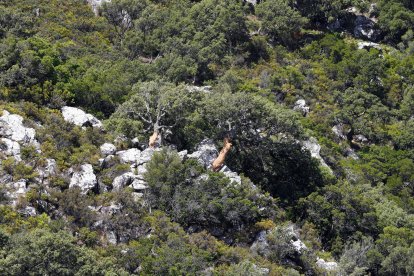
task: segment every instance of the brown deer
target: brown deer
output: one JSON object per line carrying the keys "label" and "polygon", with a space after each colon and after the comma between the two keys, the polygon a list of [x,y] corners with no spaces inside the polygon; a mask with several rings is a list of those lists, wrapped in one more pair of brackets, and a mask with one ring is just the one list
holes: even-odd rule
{"label": "brown deer", "polygon": [[156,147],[159,134],[159,132],[158,131],[154,131],[152,135],[150,136],[149,141],[149,146],[150,148],[154,148]]}
{"label": "brown deer", "polygon": [[230,138],[226,137],[224,140],[224,144],[223,147],[218,156],[212,163],[212,170],[216,172],[220,170],[224,164],[226,156],[230,150],[232,146],[232,143],[230,142]]}

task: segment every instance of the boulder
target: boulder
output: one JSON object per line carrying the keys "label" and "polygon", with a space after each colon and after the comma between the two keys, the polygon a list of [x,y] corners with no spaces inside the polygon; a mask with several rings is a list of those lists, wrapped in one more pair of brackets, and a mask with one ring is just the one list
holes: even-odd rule
{"label": "boulder", "polygon": [[98,16],[99,12],[99,9],[102,4],[106,2],[111,2],[111,0],[87,0],[90,6],[91,6],[93,11],[96,16]]}
{"label": "boulder", "polygon": [[303,147],[308,150],[311,154],[311,156],[319,160],[322,166],[325,167],[332,173],[332,169],[328,166],[324,160],[320,155],[321,146],[320,146],[315,138],[311,137],[309,140],[305,141],[302,142]]}
{"label": "boulder", "polygon": [[178,154],[181,160],[185,160],[187,158],[188,152],[187,150],[183,150],[183,151],[178,152]]}
{"label": "boulder", "polygon": [[375,21],[374,20],[363,15],[357,15],[354,23],[355,25],[354,30],[353,32],[355,37],[365,39],[372,41],[376,41],[380,38],[381,32],[377,26]]}
{"label": "boulder", "polygon": [[145,150],[141,152],[141,155],[138,162],[136,163],[139,165],[146,163],[150,161],[153,155],[156,150],[157,149],[150,148],[146,148]]}
{"label": "boulder", "polygon": [[100,146],[100,150],[102,154],[102,155],[107,156],[107,155],[111,155],[115,154],[116,150],[116,149],[115,145],[114,145],[110,143],[104,143],[104,144]]}
{"label": "boulder", "polygon": [[218,154],[218,151],[215,145],[212,140],[208,139],[205,139],[197,146],[196,151],[191,154],[187,155],[188,158],[193,158],[197,160],[200,164],[207,168],[210,168],[213,161],[217,158]]}
{"label": "boulder", "polygon": [[212,87],[210,86],[187,86],[187,90],[191,93],[199,92],[204,93],[210,93],[212,89]]}
{"label": "boulder", "polygon": [[7,156],[11,156],[15,158],[17,161],[21,161],[20,152],[20,147],[19,143],[10,139],[6,138],[1,138],[0,141],[0,148],[1,152]]}
{"label": "boulder", "polygon": [[32,128],[28,128],[23,125],[23,117],[19,115],[11,114],[4,110],[3,112],[3,116],[0,117],[0,136],[4,137],[16,142],[20,142],[26,144],[31,144],[35,142],[35,130]]}
{"label": "boulder", "polygon": [[225,175],[225,176],[229,178],[231,182],[234,182],[238,184],[241,184],[241,178],[237,173],[233,172],[225,165],[219,170]]}
{"label": "boulder", "polygon": [[6,190],[6,196],[11,200],[11,204],[12,206],[16,206],[17,202],[17,199],[22,196],[25,196],[28,190],[27,185],[27,180],[23,179],[20,180],[15,182],[5,184]]}
{"label": "boulder", "polygon": [[112,184],[113,188],[113,190],[118,191],[129,185],[134,181],[135,177],[135,176],[132,172],[128,172],[116,177],[115,177]]}
{"label": "boulder", "polygon": [[359,134],[358,135],[354,135],[353,134],[351,143],[358,148],[361,148],[369,144],[369,140],[363,135]]}
{"label": "boulder", "polygon": [[346,124],[340,123],[332,127],[332,131],[339,140],[347,140],[348,138],[349,133],[350,135],[351,130],[350,126]]}
{"label": "boulder", "polygon": [[328,262],[323,259],[322,259],[318,257],[317,260],[316,265],[321,268],[328,271],[336,271],[338,268],[338,263],[336,262]]}
{"label": "boulder", "polygon": [[81,166],[80,170],[73,173],[70,182],[69,188],[78,187],[80,188],[83,194],[85,194],[89,191],[96,188],[97,186],[97,180],[96,176],[93,171],[93,168],[91,164],[85,164]]}
{"label": "boulder", "polygon": [[90,114],[86,113],[82,110],[78,108],[66,106],[63,106],[61,110],[65,121],[72,123],[76,125],[84,127],[89,126],[97,128],[102,128],[102,124],[97,118]]}
{"label": "boulder", "polygon": [[27,206],[23,208],[18,210],[18,212],[24,216],[29,217],[33,217],[37,215],[36,209],[34,207],[30,206]]}
{"label": "boulder", "polygon": [[144,180],[137,178],[135,178],[131,185],[132,188],[137,191],[142,191],[149,188],[147,184]]}
{"label": "boulder", "polygon": [[382,46],[381,48],[380,44],[372,42],[366,41],[359,41],[357,45],[359,50],[363,49],[370,50],[372,48],[374,48],[378,50],[382,51]]}
{"label": "boulder", "polygon": [[137,164],[140,160],[141,155],[141,151],[139,149],[135,148],[132,148],[127,150],[121,151],[119,151],[115,154],[117,154],[119,158],[121,163],[128,164]]}
{"label": "boulder", "polygon": [[293,109],[293,110],[300,111],[304,117],[306,117],[310,111],[310,107],[308,106],[307,105],[305,100],[304,99],[300,99],[296,101],[294,106]]}

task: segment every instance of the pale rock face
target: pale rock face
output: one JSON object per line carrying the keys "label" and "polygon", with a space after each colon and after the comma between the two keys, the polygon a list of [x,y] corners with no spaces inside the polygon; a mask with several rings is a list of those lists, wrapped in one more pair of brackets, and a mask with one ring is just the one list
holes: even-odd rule
{"label": "pale rock face", "polygon": [[208,139],[206,139],[201,142],[197,147],[197,151],[196,151],[191,154],[187,155],[188,158],[193,158],[195,159],[206,168],[210,168],[213,161],[217,158],[218,154],[218,151],[212,140]]}
{"label": "pale rock face", "polygon": [[294,110],[299,111],[303,114],[302,115],[306,117],[307,115],[310,111],[310,107],[306,105],[306,101],[304,99],[300,99],[295,102]]}
{"label": "pale rock face", "polygon": [[7,111],[3,111],[3,116],[0,117],[0,136],[7,138],[14,141],[19,142],[26,144],[30,144],[35,142],[35,130],[32,128],[28,128],[23,125],[23,117],[15,114],[11,114]]}
{"label": "pale rock face", "polygon": [[31,216],[32,217],[36,216],[37,213],[35,208],[31,206],[26,206],[25,208],[18,210],[18,212],[27,217]]}
{"label": "pale rock face", "polygon": [[187,90],[191,93],[195,93],[196,92],[201,93],[199,92],[204,93],[210,93],[212,88],[211,86],[187,86]]}
{"label": "pale rock face", "polygon": [[376,28],[376,24],[375,21],[369,18],[362,15],[358,15],[355,21],[355,25],[354,32],[355,37],[368,39],[369,40],[377,40],[380,35],[380,32],[378,28]]}
{"label": "pale rock face", "polygon": [[111,2],[111,0],[88,0],[88,2],[91,6],[93,11],[95,14],[96,15],[98,15],[98,10],[101,5],[106,2]]}
{"label": "pale rock face", "polygon": [[338,263],[336,262],[327,262],[323,259],[318,258],[316,264],[319,267],[328,271],[334,271],[338,269]]}
{"label": "pale rock face", "polygon": [[6,196],[11,200],[11,204],[12,206],[16,206],[17,202],[17,200],[20,196],[24,196],[28,190],[27,187],[27,180],[23,179],[13,183],[8,183],[4,186],[6,186]]}
{"label": "pale rock face", "polygon": [[355,144],[361,145],[365,145],[369,143],[369,141],[364,135],[358,134],[360,135],[354,135],[352,138],[352,142]]}
{"label": "pale rock face", "polygon": [[132,172],[128,172],[126,173],[121,175],[114,178],[112,185],[114,190],[118,191],[131,184],[135,178],[135,176]]}
{"label": "pale rock face", "polygon": [[0,149],[6,156],[10,156],[14,157],[17,161],[21,161],[20,152],[20,147],[19,143],[10,139],[6,138],[1,138],[0,141]]}
{"label": "pale rock face", "polygon": [[234,182],[238,184],[241,184],[241,178],[237,173],[233,172],[225,165],[224,165],[220,171],[221,172],[227,177],[229,178],[231,182]]}
{"label": "pale rock face", "polygon": [[137,178],[135,179],[134,180],[131,185],[132,188],[137,191],[141,191],[149,188],[147,184],[144,180]]}
{"label": "pale rock face", "polygon": [[338,124],[332,127],[333,134],[334,133],[339,139],[343,140],[347,140],[347,134],[349,133],[349,129],[347,132],[345,129],[345,125],[341,124]]}
{"label": "pale rock face", "polygon": [[153,155],[156,150],[151,148],[148,148],[141,152],[141,155],[138,162],[136,163],[139,165],[146,163],[150,161]]}
{"label": "pale rock face", "polygon": [[108,156],[106,155],[111,155],[115,154],[116,150],[116,149],[115,145],[114,145],[110,143],[104,143],[104,144],[100,146],[100,148],[102,155]]}
{"label": "pale rock face", "polygon": [[302,142],[303,147],[308,150],[311,154],[311,156],[319,160],[322,166],[328,168],[331,173],[332,173],[332,169],[328,166],[324,160],[320,155],[321,146],[320,146],[315,138],[311,137],[309,140],[305,141]]}
{"label": "pale rock face", "polygon": [[301,251],[302,253],[302,251],[307,249],[306,245],[300,240],[299,239],[295,241],[291,240],[291,243],[294,247],[296,251],[300,253]]}
{"label": "pale rock face", "polygon": [[72,123],[79,126],[91,126],[97,128],[102,128],[102,124],[97,118],[90,114],[85,113],[83,110],[74,107],[64,106],[61,110],[65,121]]}
{"label": "pale rock face", "polygon": [[117,154],[119,158],[121,163],[128,164],[137,164],[140,160],[141,155],[141,151],[139,149],[135,148],[132,148],[127,150],[121,151],[119,151],[115,154]]}
{"label": "pale rock face", "polygon": [[382,50],[381,46],[377,43],[365,41],[361,41],[359,42],[358,43],[358,48],[359,50],[363,49],[367,49],[368,50],[372,48],[373,48],[377,49],[381,51]]}
{"label": "pale rock face", "polygon": [[183,150],[183,151],[178,152],[178,154],[181,160],[187,159],[186,158],[188,154],[188,151],[187,150]]}
{"label": "pale rock face", "polygon": [[74,172],[71,178],[69,188],[77,187],[81,187],[80,188],[83,194],[85,194],[90,190],[94,189],[97,185],[97,180],[96,176],[93,171],[93,168],[91,164],[85,164],[81,166],[80,171]]}

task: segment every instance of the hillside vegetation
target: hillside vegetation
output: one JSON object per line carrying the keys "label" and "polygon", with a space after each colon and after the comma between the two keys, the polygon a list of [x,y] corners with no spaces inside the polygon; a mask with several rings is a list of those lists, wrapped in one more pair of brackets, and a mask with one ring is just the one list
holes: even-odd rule
{"label": "hillside vegetation", "polygon": [[0,0],[0,275],[414,275],[414,2],[407,0],[270,0],[254,1],[232,0],[113,0],[96,6],[96,1],[68,0]]}

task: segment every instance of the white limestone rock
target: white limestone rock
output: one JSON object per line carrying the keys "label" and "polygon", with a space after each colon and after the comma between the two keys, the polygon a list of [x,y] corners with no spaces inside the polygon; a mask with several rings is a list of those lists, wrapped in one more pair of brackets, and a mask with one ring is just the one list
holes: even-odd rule
{"label": "white limestone rock", "polygon": [[135,178],[131,185],[132,188],[137,191],[141,191],[145,190],[149,188],[147,184],[144,180],[137,178]]}
{"label": "white limestone rock", "polygon": [[7,138],[1,138],[0,141],[0,148],[1,152],[7,156],[11,156],[15,158],[17,161],[21,161],[20,152],[20,144],[17,142]]}
{"label": "white limestone rock", "polygon": [[150,148],[146,148],[145,150],[141,152],[141,155],[137,164],[138,165],[140,165],[146,163],[150,161],[155,151],[157,151],[157,149]]}
{"label": "white limestone rock", "polygon": [[104,143],[104,144],[100,146],[100,150],[102,154],[102,155],[107,156],[107,155],[111,155],[115,154],[116,150],[116,149],[115,145],[114,145],[110,143]]}
{"label": "white limestone rock", "polygon": [[63,106],[61,110],[65,121],[72,123],[76,125],[84,127],[85,126],[91,126],[95,128],[102,128],[102,122],[92,115],[84,112],[84,111],[78,108],[66,106]]}
{"label": "white limestone rock", "polygon": [[141,151],[139,149],[135,148],[132,148],[127,150],[121,151],[119,151],[115,154],[117,154],[119,158],[121,163],[126,164],[137,164],[140,160],[141,155]]}
{"label": "white limestone rock", "polygon": [[210,168],[213,161],[217,158],[218,154],[218,151],[215,145],[212,140],[208,139],[204,139],[197,147],[197,150],[191,154],[187,155],[188,158],[193,158],[195,159],[202,165],[206,168]]}
{"label": "white limestone rock", "polygon": [[234,182],[238,184],[241,184],[241,177],[236,173],[232,171],[225,165],[221,168],[220,172],[222,172],[225,176],[229,178],[231,182]]}
{"label": "white limestone rock", "polygon": [[113,190],[118,191],[129,185],[134,181],[135,177],[135,176],[132,172],[128,172],[116,177],[115,177],[112,184],[113,188]]}
{"label": "white limestone rock", "polygon": [[4,110],[3,112],[3,116],[0,117],[0,136],[7,138],[16,142],[20,142],[26,144],[30,144],[35,142],[35,129],[31,128],[28,128],[23,125],[23,117],[19,115],[14,114],[10,114],[8,111]]}
{"label": "white limestone rock", "polygon": [[338,263],[336,262],[328,262],[323,259],[322,259],[318,257],[317,260],[316,265],[319,267],[328,271],[336,271],[338,268]]}
{"label": "white limestone rock", "polygon": [[96,176],[93,171],[93,168],[91,164],[85,164],[83,165],[82,165],[79,171],[74,172],[71,178],[69,188],[78,187],[80,188],[83,194],[85,194],[89,191],[97,187],[97,180]]}
{"label": "white limestone rock", "polygon": [[311,154],[311,156],[319,160],[322,166],[327,168],[331,173],[333,173],[331,168],[328,166],[324,160],[320,155],[321,146],[318,144],[317,140],[313,137],[312,136],[309,140],[305,141],[302,142],[303,147],[308,150]]}
{"label": "white limestone rock", "polygon": [[304,117],[306,117],[310,111],[310,107],[308,106],[307,105],[305,100],[304,99],[300,99],[296,101],[293,109],[297,111],[300,111]]}

